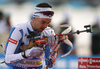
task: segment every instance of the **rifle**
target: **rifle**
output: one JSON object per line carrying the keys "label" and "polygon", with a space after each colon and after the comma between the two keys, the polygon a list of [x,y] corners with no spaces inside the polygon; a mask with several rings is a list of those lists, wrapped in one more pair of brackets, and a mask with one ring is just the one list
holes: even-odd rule
{"label": "rifle", "polygon": [[[40,47],[44,49],[46,49],[42,46],[49,43],[48,40],[49,37],[47,36],[42,36],[44,37],[38,36],[36,36],[36,32],[30,32],[29,36],[28,34],[27,37],[28,39],[29,37],[29,45],[23,45],[25,46],[21,45],[20,49],[23,51],[24,51],[33,47]],[[82,30],[82,31],[77,30],[76,32],[73,32],[65,34],[65,33],[70,31],[71,28],[70,27],[62,32],[61,34],[57,34],[53,36],[56,37],[57,35],[60,43],[61,41],[66,39],[67,37],[68,39],[67,35],[74,34],[79,34],[83,32],[91,32],[91,26],[90,25],[87,25],[83,27],[87,29],[86,30]],[[55,37],[55,39],[56,39],[56,38]]]}

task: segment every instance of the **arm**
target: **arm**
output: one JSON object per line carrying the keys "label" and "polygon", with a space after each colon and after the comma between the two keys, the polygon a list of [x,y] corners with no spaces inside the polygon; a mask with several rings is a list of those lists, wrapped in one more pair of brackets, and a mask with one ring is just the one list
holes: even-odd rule
{"label": "arm", "polygon": [[[33,47],[29,49],[28,49],[23,52],[18,53],[18,50],[22,41],[22,36],[24,35],[21,35],[22,31],[22,30],[17,27],[18,28],[13,28],[10,33],[9,38],[8,38],[6,47],[5,52],[5,62],[8,64],[12,63],[16,63],[23,59],[25,59],[30,56],[32,56],[36,57],[40,56],[43,51],[41,48],[37,47]],[[29,45],[28,44],[28,46],[29,46]]]}
{"label": "arm", "polygon": [[18,27],[15,27],[11,29],[8,39],[6,44],[5,55],[5,61],[6,63],[10,63],[14,61],[18,61],[22,59],[24,59],[21,54],[22,53],[19,53],[15,54],[17,50],[20,45],[21,42],[18,41],[20,41],[22,36],[20,31],[22,30]]}

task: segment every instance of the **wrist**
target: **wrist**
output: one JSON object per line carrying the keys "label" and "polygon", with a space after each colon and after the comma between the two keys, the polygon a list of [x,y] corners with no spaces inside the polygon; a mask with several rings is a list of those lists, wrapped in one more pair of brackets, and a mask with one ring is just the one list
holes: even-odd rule
{"label": "wrist", "polygon": [[22,52],[21,53],[21,54],[23,58],[27,58],[25,52],[26,51]]}

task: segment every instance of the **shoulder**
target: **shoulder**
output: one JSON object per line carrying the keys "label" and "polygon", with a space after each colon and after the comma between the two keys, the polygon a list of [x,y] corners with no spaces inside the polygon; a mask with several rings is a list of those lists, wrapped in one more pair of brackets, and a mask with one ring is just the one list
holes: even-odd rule
{"label": "shoulder", "polygon": [[15,29],[22,30],[24,26],[25,28],[26,24],[27,23],[19,23],[21,24],[17,24],[15,27]]}

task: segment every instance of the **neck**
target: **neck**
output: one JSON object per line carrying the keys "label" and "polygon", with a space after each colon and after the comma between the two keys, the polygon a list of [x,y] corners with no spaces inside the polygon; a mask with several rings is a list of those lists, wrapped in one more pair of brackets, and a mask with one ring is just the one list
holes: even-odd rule
{"label": "neck", "polygon": [[34,22],[33,20],[30,22],[33,29],[35,29],[34,24],[33,26]]}
{"label": "neck", "polygon": [[38,31],[37,31],[33,24],[34,24],[34,21],[33,20],[30,22],[33,30],[38,33],[42,33]]}

